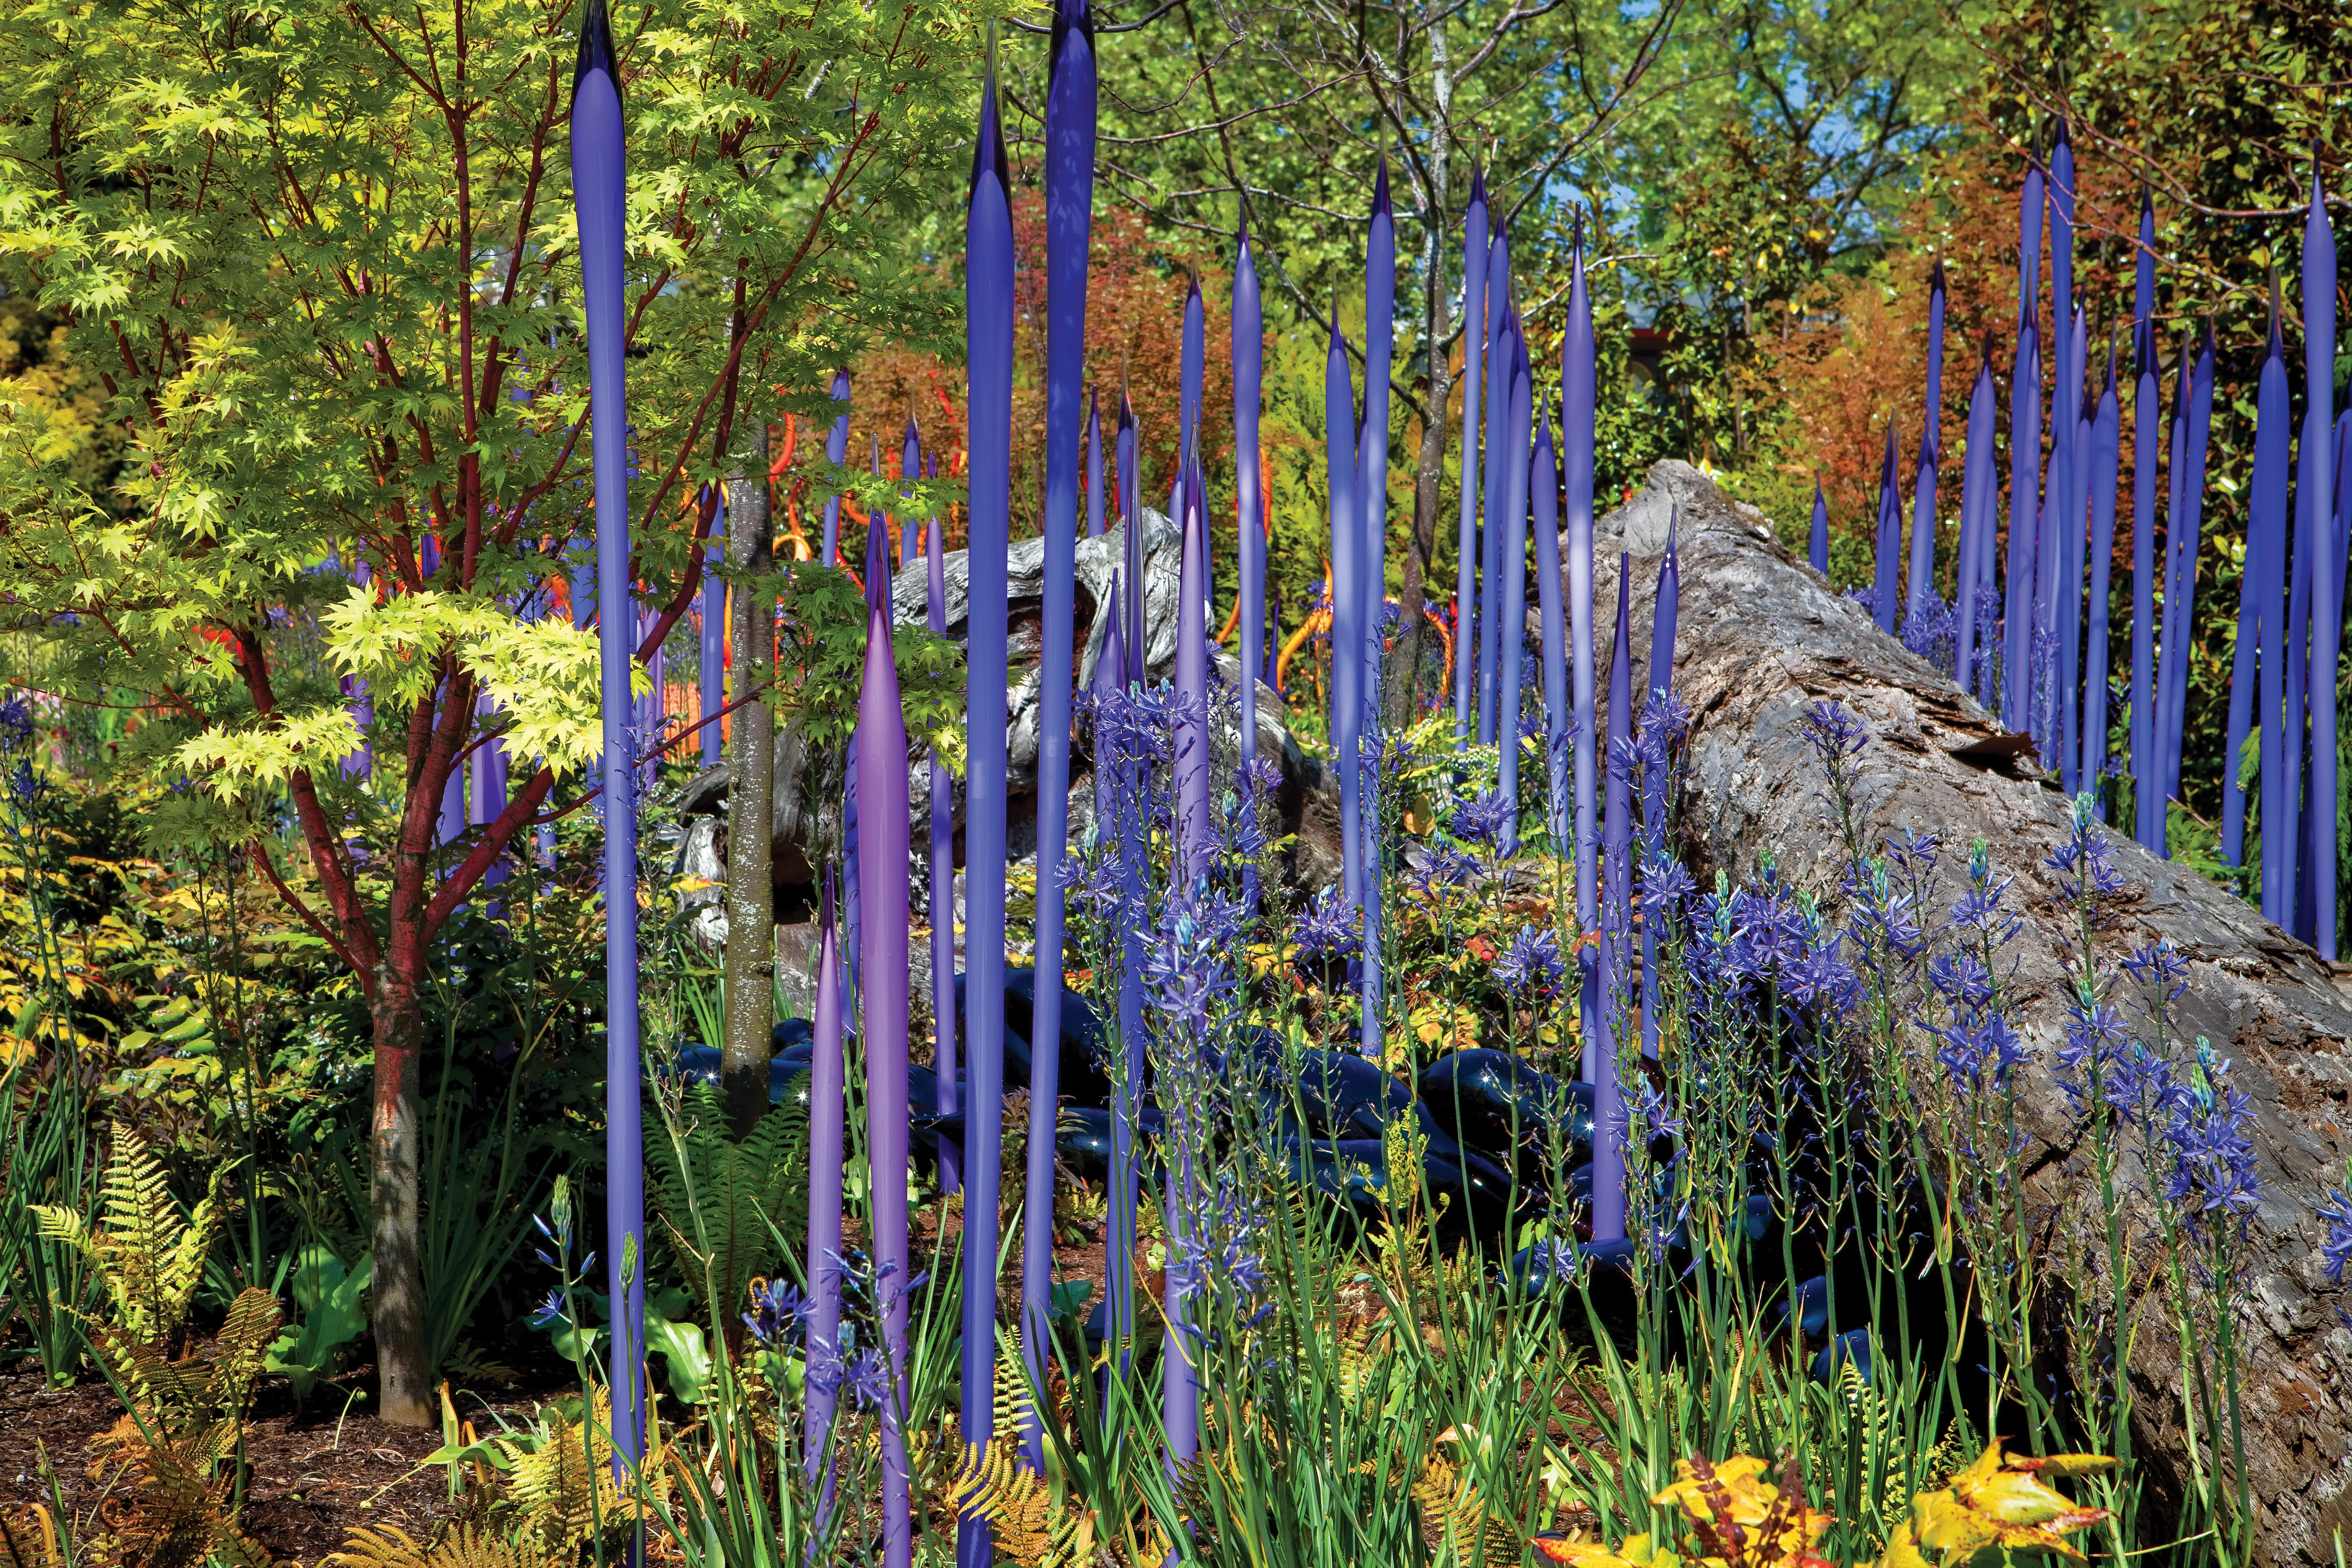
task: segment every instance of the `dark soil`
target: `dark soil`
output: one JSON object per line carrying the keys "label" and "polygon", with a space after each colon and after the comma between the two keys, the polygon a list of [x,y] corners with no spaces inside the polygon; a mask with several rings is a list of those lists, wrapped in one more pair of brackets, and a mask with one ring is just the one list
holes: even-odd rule
{"label": "dark soil", "polygon": [[[344,1545],[358,1526],[394,1527],[425,1541],[449,1510],[447,1477],[439,1467],[419,1471],[416,1463],[444,1442],[440,1430],[391,1427],[370,1413],[370,1398],[352,1399],[351,1391],[373,1389],[373,1369],[362,1367],[341,1379],[341,1391],[322,1384],[299,1411],[282,1381],[265,1381],[245,1430],[249,1479],[239,1522],[276,1562],[309,1568]],[[49,1504],[52,1478],[75,1519],[86,1517],[101,1498],[100,1485],[89,1473],[91,1439],[113,1427],[122,1412],[111,1387],[100,1381],[47,1392],[37,1370],[0,1373],[0,1516],[15,1521],[33,1503]],[[459,1415],[485,1431],[496,1426],[483,1405],[518,1420],[569,1386],[536,1378],[547,1386],[487,1390],[483,1400],[468,1394],[455,1401]]]}

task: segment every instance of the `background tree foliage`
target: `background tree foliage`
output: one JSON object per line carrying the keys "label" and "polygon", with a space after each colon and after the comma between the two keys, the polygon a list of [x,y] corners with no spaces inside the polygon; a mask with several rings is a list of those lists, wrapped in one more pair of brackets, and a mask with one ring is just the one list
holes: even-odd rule
{"label": "background tree foliage", "polygon": [[[358,978],[374,1010],[373,1307],[388,1417],[429,1418],[416,1235],[418,1060],[428,946],[506,847],[596,749],[593,639],[548,609],[551,587],[593,539],[566,130],[577,8],[543,0],[457,0],[403,11],[317,3],[259,12],[37,1],[0,16],[0,64],[13,103],[0,132],[0,267],[58,335],[43,360],[81,368],[51,386],[15,377],[0,432],[0,597],[66,661],[53,683],[67,693],[123,692],[147,714],[127,755],[154,776],[196,779],[219,832],[268,837],[256,800],[290,802],[306,865],[265,854],[257,863]],[[952,320],[906,279],[906,257],[950,226],[982,11],[961,5],[782,7],[679,0],[630,12],[619,32],[634,155],[630,211],[632,511],[645,649],[659,645],[697,584],[718,479],[735,467],[753,425],[820,405],[825,374],[868,341],[938,342]],[[510,804],[495,823],[445,848],[435,818],[447,780],[492,729],[523,747]],[[66,387],[89,384],[102,439],[58,436]],[[372,732],[355,734],[338,677],[365,679],[377,697]],[[347,776],[342,762],[365,739],[373,776]]]}

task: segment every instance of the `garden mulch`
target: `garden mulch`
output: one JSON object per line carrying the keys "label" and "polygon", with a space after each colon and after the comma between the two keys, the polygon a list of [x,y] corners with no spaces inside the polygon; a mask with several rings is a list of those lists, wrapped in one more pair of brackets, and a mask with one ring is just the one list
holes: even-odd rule
{"label": "garden mulch", "polygon": [[[417,1462],[443,1443],[439,1430],[392,1427],[367,1412],[367,1402],[323,1386],[298,1411],[282,1382],[265,1381],[245,1433],[251,1478],[240,1523],[277,1563],[310,1568],[344,1545],[358,1526],[392,1527],[425,1540],[449,1510],[446,1477],[441,1469],[418,1470]],[[100,1501],[101,1487],[89,1474],[90,1441],[114,1426],[122,1410],[110,1387],[100,1381],[48,1392],[37,1370],[0,1373],[0,1517],[17,1518],[33,1503],[49,1503],[49,1476],[53,1474],[70,1514],[85,1516]],[[546,1386],[486,1390],[488,1406],[518,1418],[570,1386],[549,1379]],[[373,1369],[362,1366],[341,1380],[345,1390],[373,1388]],[[485,1429],[492,1424],[471,1396],[458,1402],[460,1413]]]}

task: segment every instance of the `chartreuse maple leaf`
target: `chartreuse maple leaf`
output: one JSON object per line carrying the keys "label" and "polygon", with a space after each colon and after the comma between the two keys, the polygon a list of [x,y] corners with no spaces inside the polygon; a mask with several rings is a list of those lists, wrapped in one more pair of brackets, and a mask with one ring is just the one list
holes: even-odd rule
{"label": "chartreuse maple leaf", "polygon": [[[1956,1568],[2020,1552],[2044,1551],[2079,1563],[2084,1557],[2064,1536],[2106,1520],[2106,1510],[2081,1506],[2049,1485],[2047,1479],[2093,1474],[2114,1465],[2112,1458],[2081,1454],[2032,1458],[2007,1454],[1997,1440],[1947,1486],[1915,1498],[1911,1515],[1891,1537],[1876,1568]],[[1796,1500],[1784,1503],[1778,1488],[1764,1479],[1768,1463],[1752,1456],[1736,1456],[1704,1472],[1689,1461],[1677,1462],[1678,1479],[1650,1500],[1661,1506],[1676,1506],[1693,1522],[1704,1549],[1725,1542],[1727,1521],[1740,1528],[1739,1555],[1685,1557],[1658,1546],[1647,1533],[1631,1536],[1613,1547],[1598,1541],[1535,1540],[1531,1543],[1545,1560],[1586,1568],[1800,1568],[1821,1563],[1815,1545],[1832,1520]]]}
{"label": "chartreuse maple leaf", "polygon": [[2082,1507],[2046,1483],[2045,1479],[2094,1473],[2113,1467],[2113,1458],[2089,1455],[2061,1455],[2037,1458],[2005,1454],[1998,1439],[1945,1488],[1915,1498],[1911,1519],[1895,1531],[1882,1558],[1882,1568],[1957,1568],[1984,1553],[2042,1550],[2079,1563],[2084,1555],[2063,1538],[2066,1532],[2086,1528],[2108,1518],[2106,1510]]}

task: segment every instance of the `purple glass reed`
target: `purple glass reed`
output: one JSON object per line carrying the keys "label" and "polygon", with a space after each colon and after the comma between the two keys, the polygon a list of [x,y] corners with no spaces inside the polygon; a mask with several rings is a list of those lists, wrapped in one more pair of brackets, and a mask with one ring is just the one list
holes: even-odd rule
{"label": "purple glass reed", "polygon": [[[1393,352],[1397,247],[1385,153],[1379,158],[1367,242],[1365,375],[1357,455],[1360,470],[1356,498],[1360,511],[1359,617],[1362,674],[1357,698],[1362,718],[1358,745],[1341,763],[1359,775],[1357,831],[1363,837],[1357,854],[1360,921],[1360,1050],[1376,1061],[1383,1056],[1381,872],[1377,768],[1365,765],[1363,742],[1378,744],[1384,645],[1390,378]],[[1524,484],[1524,449],[1519,467]]]}
{"label": "purple glass reed", "polygon": [[[1209,810],[1210,733],[1207,719],[1207,612],[1202,587],[1206,574],[1206,542],[1202,494],[1195,468],[1183,496],[1176,663],[1173,688],[1178,715],[1173,757],[1177,804],[1176,864],[1178,879],[1187,885],[1206,873],[1213,847]],[[1180,1140],[1174,1140],[1164,1196],[1166,1233],[1171,1240],[1163,1284],[1167,1331],[1163,1343],[1163,1424],[1168,1461],[1172,1468],[1189,1466],[1197,1456],[1199,1420],[1197,1373],[1191,1359],[1189,1298],[1173,1244],[1184,1235],[1192,1212],[1192,1173]]]}
{"label": "purple glass reed", "polygon": [[[1573,773],[1573,852],[1578,934],[1592,931],[1597,921],[1595,807],[1597,787],[1594,701],[1593,555],[1596,384],[1595,342],[1584,266],[1580,217],[1572,258],[1567,326],[1562,343],[1562,424],[1565,515],[1565,605],[1569,625]],[[1576,949],[1582,1050],[1580,1073],[1591,1081],[1598,1069],[1594,1048],[1599,1009],[1599,971],[1593,949],[1580,942]]]}
{"label": "purple glass reed", "polygon": [[1888,421],[1876,518],[1874,584],[1874,615],[1880,630],[1892,634],[1897,628],[1897,598],[1900,587],[1898,573],[1901,535],[1895,432],[1892,419]]}
{"label": "purple glass reed", "polygon": [[[1390,379],[1393,352],[1396,281],[1396,240],[1385,154],[1379,157],[1367,243],[1365,371],[1358,454],[1360,471],[1357,497],[1362,514],[1361,552],[1364,679],[1360,696],[1364,710],[1364,735],[1378,734],[1385,612],[1385,546],[1387,527]],[[1362,857],[1367,918],[1377,918],[1377,847],[1368,842]],[[1367,834],[1377,833],[1377,816],[1367,813],[1364,825]],[[1374,945],[1368,940],[1364,952],[1370,958]]]}
{"label": "purple glass reed", "polygon": [[2032,671],[2040,495],[2042,374],[2038,332],[2039,271],[2045,194],[2044,177],[2038,158],[2029,161],[2020,201],[2020,310],[2011,388],[2010,518],[2004,612],[2002,723],[2012,733],[2028,730],[2032,708]]}
{"label": "purple glass reed", "polygon": [[1601,837],[1603,880],[1599,971],[1600,1005],[1595,1011],[1593,1084],[1595,1088],[1592,1176],[1592,1233],[1595,1242],[1623,1239],[1626,1221],[1624,1112],[1616,1035],[1619,1012],[1618,988],[1624,983],[1630,958],[1631,913],[1628,867],[1632,836],[1630,788],[1624,771],[1614,763],[1631,742],[1633,700],[1630,664],[1630,553],[1621,553],[1617,623],[1612,656],[1607,710],[1609,771],[1605,789],[1605,816]]}
{"label": "purple glass reed", "polygon": [[[2284,562],[2284,552],[2290,462],[2289,395],[2274,289],[2268,353],[2259,375],[2255,442],[2248,506],[2248,537],[2239,612],[2237,648],[2226,732],[2223,856],[2231,866],[2242,866],[2246,805],[2238,781],[2237,763],[2250,731],[2261,739],[2261,825],[2269,831],[2282,820],[2272,798],[2280,768],[2272,732],[2284,698],[2283,658]],[[2273,920],[2274,856],[2265,852],[2263,868],[2262,913]]]}
{"label": "purple glass reed", "polygon": [[[1661,562],[1654,602],[1653,642],[1646,674],[1646,699],[1663,697],[1670,691],[1679,611],[1678,518],[1671,520],[1667,549]],[[1659,1056],[1658,1013],[1660,995],[1655,933],[1647,919],[1643,921],[1642,957],[1641,1022],[1643,1056],[1654,1061]],[[1644,767],[1642,809],[1644,825],[1660,823],[1667,808],[1666,780],[1663,770]]]}
{"label": "purple glass reed", "polygon": [[1174,693],[1180,710],[1174,765],[1177,807],[1178,865],[1184,883],[1205,872],[1213,844],[1210,814],[1211,750],[1207,711],[1208,690],[1207,609],[1202,586],[1206,574],[1206,528],[1200,486],[1190,481],[1184,486]]}
{"label": "purple glass reed", "polygon": [[864,796],[860,823],[862,902],[866,910],[860,960],[863,1052],[866,1065],[871,1248],[890,1394],[881,1423],[884,1562],[893,1568],[911,1563],[910,1475],[903,1425],[908,1409],[907,1344],[910,1304],[907,1172],[908,1149],[909,816],[906,731],[893,652],[887,534],[869,529],[867,628],[858,720],[854,738]]}
{"label": "purple glass reed", "polygon": [[1809,537],[1809,563],[1814,570],[1826,575],[1829,563],[1829,542],[1828,516],[1824,494],[1817,480],[1812,504]]}
{"label": "purple glass reed", "polygon": [[[829,463],[838,466],[846,460],[849,423],[850,379],[846,371],[836,372],[830,389],[833,400],[843,407],[835,417],[826,438],[826,457]],[[838,530],[841,499],[838,491],[829,492],[824,510],[819,561],[829,568],[839,566]]]}
{"label": "purple glass reed", "polygon": [[1567,673],[1567,638],[1563,600],[1559,513],[1559,478],[1549,408],[1538,405],[1529,479],[1542,660],[1547,830],[1556,855],[1567,844],[1572,814],[1567,749],[1570,701]]}
{"label": "purple glass reed", "polygon": [[[2088,457],[2091,496],[2089,579],[2083,686],[2081,787],[2098,795],[2106,763],[2111,575],[2120,451],[2120,408],[2116,376],[2116,353],[2111,341],[2106,381],[2091,425]],[[2105,821],[2104,795],[2096,806]]]}
{"label": "purple glass reed", "polygon": [[[2279,726],[2279,816],[2262,820],[2265,847],[2284,859],[2278,870],[2274,920],[2288,931],[2308,942],[2316,909],[2302,886],[2302,870],[2310,855],[2302,795],[2305,779],[2309,623],[2315,575],[2313,568],[2326,510],[2311,503],[2317,499],[2310,468],[2331,432],[2314,416],[2323,410],[2306,409],[2294,465],[2294,485],[2282,533],[2292,540],[2281,647],[2284,701]],[[2273,853],[2264,854],[2265,880],[2269,880]]]}
{"label": "purple glass reed", "polygon": [[1940,426],[1943,357],[1947,297],[1944,269],[1940,258],[1935,264],[1928,310],[1928,362],[1925,398],[1925,416],[1916,478],[1906,590],[1907,617],[1920,618],[1933,585],[1935,539],[1937,523],[1937,470],[1941,459]]}
{"label": "purple glass reed", "polygon": [[636,821],[630,681],[635,653],[632,593],[628,531],[625,245],[626,184],[625,138],[616,63],[604,0],[591,0],[582,24],[572,89],[570,139],[589,361],[599,602],[619,609],[599,618],[605,908],[606,1247],[614,1339],[610,1361],[615,1478],[625,1478],[645,1452],[644,1215],[637,982]]}
{"label": "purple glass reed", "polygon": [[[811,1306],[806,1333],[810,1359],[839,1356],[837,1340],[842,1304],[842,1240],[845,1139],[845,1048],[833,874],[828,867],[824,876],[814,1020],[813,1057],[810,1073],[810,1178],[806,1268]],[[811,1378],[804,1382],[803,1465],[809,1478],[816,1477],[831,1438],[838,1384],[829,1380]]]}
{"label": "purple glass reed", "polygon": [[1502,537],[1497,685],[1498,792],[1507,805],[1498,847],[1505,856],[1516,855],[1518,847],[1517,807],[1522,695],[1530,429],[1533,414],[1532,377],[1523,339],[1515,319],[1509,336],[1511,348],[1502,506],[1498,520]]}
{"label": "purple glass reed", "polygon": [[713,571],[723,560],[724,509],[723,493],[716,504],[720,508],[706,548],[704,574],[698,592],[698,694],[699,749],[703,767],[716,766],[722,757],[722,725],[718,716],[725,703],[725,661],[724,657],[727,587]]}
{"label": "purple glass reed", "polygon": [[[1046,467],[1042,531],[1044,539],[1037,789],[1033,1057],[1023,1227],[1023,1351],[1032,1385],[1042,1388],[1052,1364],[1050,1322],[1055,1167],[1066,905],[1061,879],[1067,833],[1074,663],[1075,553],[1081,522],[1079,497],[1086,313],[1097,115],[1096,68],[1089,0],[1060,0],[1053,26],[1045,117],[1046,292]],[[1045,1459],[1043,1426],[1033,1404],[1024,1404],[1023,1454],[1032,1472],[1043,1473]]]}
{"label": "purple glass reed", "polygon": [[2157,573],[2155,531],[2161,445],[2161,395],[2154,336],[2155,226],[2151,196],[2144,189],[2136,256],[2133,343],[2136,375],[2134,392],[2133,591],[2128,763],[2134,784],[2134,840],[2155,854],[2163,855],[2163,797],[2158,764],[2155,657]]}
{"label": "purple glass reed", "polygon": [[[2090,439],[2094,413],[2086,390],[2087,322],[2083,311],[2077,309],[2068,336],[2067,358],[2072,367],[2074,424],[2065,454],[2064,510],[2058,540],[2063,554],[2058,582],[2061,595],[2053,610],[2057,631],[2060,691],[2060,755],[2062,778],[2070,795],[2090,787],[2081,772],[2083,700],[2082,687],[2085,578],[2084,563],[2094,463]],[[2062,493],[2053,481],[2052,493]]]}
{"label": "purple glass reed", "polygon": [[2338,955],[2336,805],[2339,786],[2336,709],[2346,549],[2336,538],[2334,453],[2333,366],[2336,341],[2336,255],[2315,163],[2303,249],[2303,299],[2306,352],[2306,394],[2310,422],[2304,489],[2309,533],[2320,568],[2316,573],[2310,639],[2310,720],[2312,744],[2309,780],[2312,806],[2311,858],[2304,874],[2315,903],[2310,937],[2323,957],[2334,963]]}
{"label": "purple glass reed", "polygon": [[[1015,310],[1008,168],[1000,124],[992,45],[970,187],[966,236],[969,496],[966,855],[967,1082],[960,1422],[964,1442],[986,1444],[993,1431],[998,1228],[1004,1058],[1004,969],[1006,906],[1008,566]],[[961,1568],[989,1568],[992,1545],[987,1520],[969,1509],[958,1519],[957,1560]]]}
{"label": "purple glass reed", "polygon": [[1196,275],[1190,279],[1182,314],[1180,378],[1180,479],[1185,475],[1198,454],[1199,432],[1204,367],[1204,307]]}
{"label": "purple glass reed", "polygon": [[2179,796],[2183,762],[2186,698],[2189,674],[2187,645],[2193,633],[2193,598],[2215,369],[2215,349],[2210,320],[2192,373],[2186,337],[2180,357],[2180,384],[2177,390],[2171,468],[2173,479],[2167,528],[2168,574],[2167,599],[2158,667],[2159,762],[2167,801]]}
{"label": "purple glass reed", "polygon": [[[1250,774],[1257,754],[1256,703],[1259,675],[1267,651],[1263,640],[1267,548],[1259,456],[1264,341],[1260,288],[1244,223],[1237,231],[1230,320],[1237,516],[1237,574],[1240,688],[1237,714],[1240,764],[1244,776]],[[1254,914],[1257,905],[1257,877],[1255,866],[1244,868],[1243,878],[1244,910]]]}
{"label": "purple glass reed", "polygon": [[1961,510],[1961,536],[1956,560],[1956,680],[1964,692],[1975,689],[1969,675],[1977,652],[1976,635],[1980,594],[1989,592],[1992,585],[1985,571],[1986,542],[1982,535],[1994,525],[1994,395],[1989,349],[1972,386],[1966,426]]}
{"label": "purple glass reed", "polygon": [[[929,909],[936,1079],[935,1111],[944,1118],[959,1111],[954,987],[955,961],[952,775],[935,745],[929,755]],[[944,638],[947,629],[942,521],[935,512],[926,527],[927,629],[932,636]],[[961,1191],[961,1150],[954,1141],[941,1140],[940,1146],[940,1187],[945,1196]]]}
{"label": "purple glass reed", "polygon": [[[2051,475],[2065,463],[2069,488],[2059,491],[2072,504],[2083,459],[2077,454],[2079,428],[2077,416],[2084,402],[2087,338],[2079,339],[2072,327],[2077,313],[2072,289],[2075,207],[2074,159],[2066,123],[2062,116],[2057,124],[2047,189],[2050,218],[2049,240],[2053,334],[2057,355],[2051,403]],[[2080,571],[2061,577],[2060,589],[2080,595]],[[2081,514],[2071,510],[2066,514],[2073,535],[2082,529]],[[2061,617],[2061,627],[2080,625],[2076,617]],[[2053,480],[2044,491],[2057,490]]]}
{"label": "purple glass reed", "polygon": [[1090,390],[1087,439],[1087,521],[1088,538],[1101,538],[1106,532],[1105,459],[1099,413],[1099,387]]}
{"label": "purple glass reed", "polygon": [[1355,497],[1357,469],[1355,402],[1347,349],[1334,300],[1325,377],[1327,453],[1329,495],[1332,608],[1329,719],[1332,766],[1337,770],[1341,797],[1341,829],[1344,894],[1351,909],[1361,909],[1359,773],[1355,766],[1362,707],[1360,698],[1361,659],[1349,653],[1362,647],[1360,549],[1360,518]]}
{"label": "purple glass reed", "polygon": [[1500,566],[1503,535],[1501,496],[1506,465],[1508,383],[1513,359],[1504,347],[1510,298],[1507,236],[1498,226],[1491,236],[1486,259],[1486,338],[1485,413],[1486,422],[1483,493],[1485,521],[1481,540],[1481,576],[1477,633],[1478,736],[1481,744],[1495,744],[1499,650]]}
{"label": "purple glass reed", "polygon": [[[1115,484],[1119,500],[1119,513],[1123,525],[1137,525],[1139,515],[1139,431],[1133,408],[1126,390],[1122,387],[1115,435]],[[1139,537],[1135,527],[1129,526],[1130,538]],[[1128,580],[1131,583],[1135,580],[1131,573]]]}
{"label": "purple glass reed", "polygon": [[899,518],[901,534],[898,545],[898,564],[901,569],[913,563],[919,549],[920,523],[911,513],[911,501],[906,485],[920,479],[922,471],[922,454],[917,421],[910,416],[907,423],[901,457],[900,475],[902,482],[900,494],[909,506],[909,513]]}
{"label": "purple glass reed", "polygon": [[1483,356],[1486,325],[1486,260],[1488,213],[1482,172],[1474,167],[1472,191],[1465,221],[1463,298],[1464,402],[1454,658],[1454,734],[1457,749],[1466,746],[1471,736],[1476,663],[1475,628],[1478,545],[1476,486],[1472,482],[1478,460]]}

